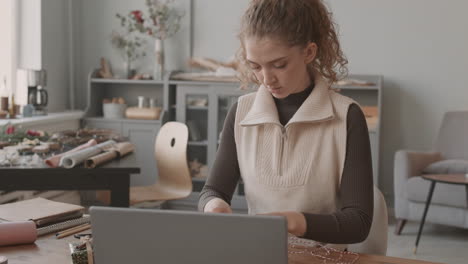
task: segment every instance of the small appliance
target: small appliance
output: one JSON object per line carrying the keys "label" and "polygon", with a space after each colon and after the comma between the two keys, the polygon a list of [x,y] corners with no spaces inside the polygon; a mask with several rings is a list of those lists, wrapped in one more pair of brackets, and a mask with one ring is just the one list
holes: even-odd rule
{"label": "small appliance", "polygon": [[32,115],[36,116],[39,115],[47,115],[47,111],[48,95],[47,91],[45,89],[47,78],[46,71],[43,69],[39,70],[27,70],[28,90],[28,104],[33,107],[33,111]]}

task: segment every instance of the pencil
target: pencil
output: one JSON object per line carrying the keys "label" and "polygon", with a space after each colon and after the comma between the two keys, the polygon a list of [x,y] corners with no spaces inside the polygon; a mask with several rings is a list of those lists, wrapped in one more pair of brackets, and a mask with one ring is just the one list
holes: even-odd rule
{"label": "pencil", "polygon": [[75,229],[80,228],[84,226],[89,225],[89,223],[82,223],[84,224],[80,224],[66,229],[60,231],[56,233],[56,237],[57,236],[63,233],[71,231]]}
{"label": "pencil", "polygon": [[61,239],[61,238],[75,234],[80,232],[91,228],[91,224],[87,223],[89,224],[85,224],[81,225],[56,233],[56,237],[57,239]]}

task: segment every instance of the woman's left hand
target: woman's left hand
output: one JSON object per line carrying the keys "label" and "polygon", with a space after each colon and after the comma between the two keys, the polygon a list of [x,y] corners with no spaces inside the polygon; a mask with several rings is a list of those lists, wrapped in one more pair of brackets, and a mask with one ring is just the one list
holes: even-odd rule
{"label": "woman's left hand", "polygon": [[307,225],[305,217],[302,213],[298,212],[291,211],[287,211],[285,212],[274,212],[262,214],[263,215],[273,215],[282,216],[286,217],[287,221],[288,232],[294,235],[299,237],[303,236],[306,232],[307,228]]}

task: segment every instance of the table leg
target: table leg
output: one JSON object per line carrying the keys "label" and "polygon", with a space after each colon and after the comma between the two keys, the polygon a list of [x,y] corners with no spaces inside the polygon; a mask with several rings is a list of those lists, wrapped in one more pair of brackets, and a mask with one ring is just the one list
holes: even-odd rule
{"label": "table leg", "polygon": [[124,175],[119,175],[114,176],[111,182],[110,190],[111,192],[111,206],[116,207],[129,207],[129,195],[130,181],[130,177],[129,173]]}
{"label": "table leg", "polygon": [[414,250],[413,251],[415,255],[416,253],[420,238],[422,232],[426,217],[429,206],[431,202],[432,197],[436,182],[437,181],[431,181],[431,183],[428,194],[421,222],[420,223],[419,230],[418,232]]}

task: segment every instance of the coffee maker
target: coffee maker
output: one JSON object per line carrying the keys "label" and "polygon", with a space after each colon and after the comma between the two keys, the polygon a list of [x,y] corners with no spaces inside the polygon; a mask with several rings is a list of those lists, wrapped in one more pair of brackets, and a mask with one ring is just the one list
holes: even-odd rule
{"label": "coffee maker", "polygon": [[42,69],[43,70],[27,70],[28,90],[28,105],[33,107],[32,111],[32,115],[36,116],[41,115],[47,115],[47,108],[46,108],[48,101],[48,94],[44,87],[46,86],[46,71]]}

